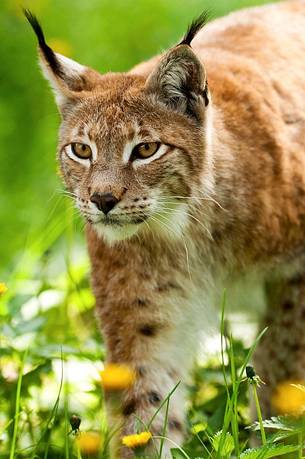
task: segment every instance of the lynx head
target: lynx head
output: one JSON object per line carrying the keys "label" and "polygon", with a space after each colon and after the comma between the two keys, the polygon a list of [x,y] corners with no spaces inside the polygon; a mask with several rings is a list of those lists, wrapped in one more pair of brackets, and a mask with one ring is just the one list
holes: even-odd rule
{"label": "lynx head", "polygon": [[157,233],[166,233],[173,237],[178,236],[187,223],[187,207],[194,188],[200,184],[205,171],[207,109],[209,100],[205,71],[190,46],[191,40],[207,19],[205,14],[192,23],[181,43],[162,56],[151,73],[146,76],[129,73],[110,73],[103,75],[55,52],[47,45],[41,28],[37,20],[29,11],[24,11],[38,38],[40,62],[44,74],[52,86],[62,119],[59,138],[58,157],[65,185],[75,198],[76,204],[85,218],[106,241],[113,242],[130,237],[137,232],[152,230]]}

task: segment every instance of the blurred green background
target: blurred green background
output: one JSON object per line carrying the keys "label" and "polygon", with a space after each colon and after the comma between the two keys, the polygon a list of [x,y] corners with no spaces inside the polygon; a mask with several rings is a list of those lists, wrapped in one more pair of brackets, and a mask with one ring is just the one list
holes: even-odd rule
{"label": "blurred green background", "polygon": [[175,43],[184,32],[190,20],[204,9],[209,9],[212,18],[247,5],[264,3],[258,0],[88,0],[33,0],[23,2],[19,0],[0,0],[0,60],[1,64],[0,93],[0,220],[1,230],[0,275],[6,276],[15,265],[25,247],[32,247],[43,230],[53,223],[53,239],[57,238],[63,230],[65,207],[64,201],[59,192],[60,184],[56,174],[56,163],[55,158],[57,129],[60,121],[51,91],[40,73],[37,63],[35,38],[21,11],[21,5],[30,8],[40,19],[48,41],[56,50],[82,63],[93,67],[102,72],[113,71],[124,71]]}

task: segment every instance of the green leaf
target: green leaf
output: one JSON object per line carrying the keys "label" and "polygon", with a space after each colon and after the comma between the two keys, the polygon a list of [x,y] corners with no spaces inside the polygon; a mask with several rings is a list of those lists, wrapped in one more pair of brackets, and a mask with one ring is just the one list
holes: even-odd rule
{"label": "green leaf", "polygon": [[[280,416],[276,417],[271,417],[271,419],[264,420],[263,423],[264,427],[270,429],[277,430],[290,431],[295,430],[295,429],[300,427],[300,425],[304,425],[303,421],[299,422],[294,418],[287,416]],[[256,422],[254,424],[250,426],[251,429],[255,431],[260,429],[259,424],[260,423]]]}
{"label": "green leaf", "polygon": [[221,451],[219,451],[221,437],[223,432],[219,431],[215,435],[212,440],[212,444],[215,451],[220,453],[221,456],[229,456],[232,452],[234,448],[234,441],[232,435],[228,432],[226,433],[225,438],[221,446]]}
{"label": "green leaf", "polygon": [[38,332],[43,326],[46,322],[47,318],[43,316],[39,316],[35,318],[28,321],[20,321],[20,322],[16,324],[15,329],[17,336],[23,335],[29,333]]}
{"label": "green leaf", "polygon": [[240,456],[241,459],[266,459],[294,452],[298,450],[300,446],[294,445],[270,445],[268,444],[263,447],[253,449],[249,449],[243,452]]}

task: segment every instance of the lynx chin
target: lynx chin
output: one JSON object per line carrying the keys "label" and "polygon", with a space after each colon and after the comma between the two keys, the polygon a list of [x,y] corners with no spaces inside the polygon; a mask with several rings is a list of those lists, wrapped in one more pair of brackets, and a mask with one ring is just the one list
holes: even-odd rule
{"label": "lynx chin", "polygon": [[[40,65],[54,92],[61,116],[58,156],[64,183],[86,221],[86,235],[92,266],[92,283],[96,299],[97,312],[108,351],[108,363],[129,365],[137,375],[135,384],[123,392],[121,437],[135,433],[137,418],[147,422],[169,392],[181,381],[171,400],[168,421],[168,437],[182,445],[185,432],[185,387],[194,361],[200,332],[209,330],[212,316],[216,316],[223,289],[248,281],[265,292],[265,308],[260,325],[268,324],[269,329],[256,351],[256,369],[267,385],[261,389],[265,415],[273,414],[271,400],[274,389],[281,381],[305,379],[305,1],[293,0],[262,7],[243,10],[205,25],[206,15],[202,15],[192,23],[178,45],[125,73],[100,73],[54,52],[47,44],[37,19],[26,9],[25,14],[38,38]],[[130,450],[113,439],[112,457],[129,458]],[[162,433],[164,415],[160,412],[150,429],[153,436]],[[110,422],[119,422],[109,401]],[[170,445],[168,441],[163,449],[163,457],[170,458]],[[147,457],[154,454],[153,446],[148,446]],[[247,296],[242,307],[251,308]]]}

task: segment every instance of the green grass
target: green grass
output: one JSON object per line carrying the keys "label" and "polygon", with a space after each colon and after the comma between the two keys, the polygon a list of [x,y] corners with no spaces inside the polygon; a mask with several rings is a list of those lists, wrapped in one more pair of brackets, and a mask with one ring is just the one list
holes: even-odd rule
{"label": "green grass", "polygon": [[20,405],[21,387],[23,375],[24,367],[25,360],[27,355],[27,351],[25,351],[22,358],[18,377],[16,394],[15,409],[15,415],[12,421],[13,421],[13,430],[11,443],[10,450],[10,459],[14,459],[15,455],[15,450],[18,430],[18,426],[19,424],[18,419],[20,412]]}

